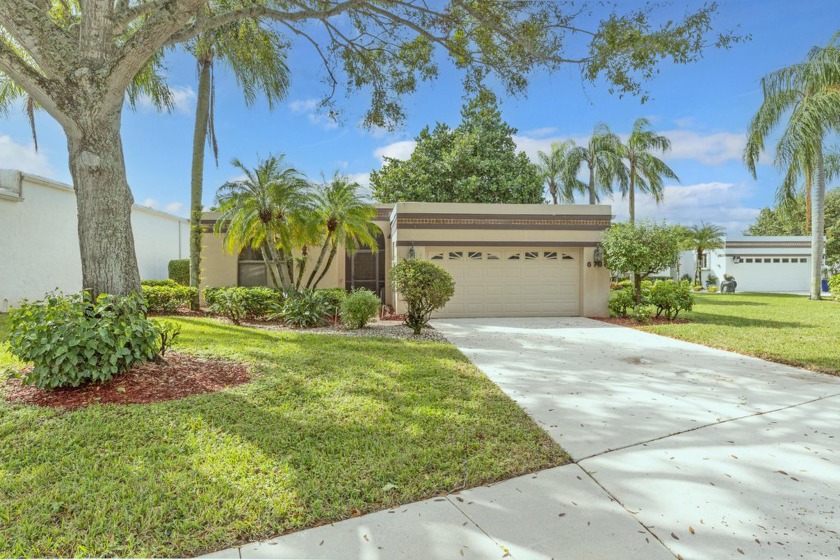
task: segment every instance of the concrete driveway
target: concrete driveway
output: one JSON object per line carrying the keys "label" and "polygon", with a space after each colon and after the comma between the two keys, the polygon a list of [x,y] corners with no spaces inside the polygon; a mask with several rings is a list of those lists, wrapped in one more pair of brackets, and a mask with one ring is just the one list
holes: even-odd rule
{"label": "concrete driveway", "polygon": [[[687,559],[754,558],[840,558],[840,379],[581,318],[505,319],[447,319],[434,324],[571,454],[580,468],[675,556]],[[586,557],[615,557],[598,553]],[[553,554],[562,557],[562,547]]]}

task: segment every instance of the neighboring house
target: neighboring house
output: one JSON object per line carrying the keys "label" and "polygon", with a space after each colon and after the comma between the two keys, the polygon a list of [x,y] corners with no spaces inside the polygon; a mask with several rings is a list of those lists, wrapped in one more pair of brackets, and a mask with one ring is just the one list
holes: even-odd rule
{"label": "neighboring house", "polygon": [[[701,266],[704,286],[710,273],[714,273],[720,282],[725,274],[730,274],[736,279],[738,291],[761,292],[808,292],[810,284],[811,239],[807,236],[745,236],[725,238],[725,248],[710,251],[704,254]],[[671,271],[673,276],[679,278],[687,273],[693,280],[696,266],[696,252],[686,251],[681,254],[679,268]]]}
{"label": "neighboring house", "polygon": [[[0,312],[5,312],[23,299],[42,299],[47,292],[57,289],[66,292],[76,292],[83,288],[77,225],[76,196],[71,186],[40,177],[12,170],[0,170],[0,282]],[[164,279],[168,277],[168,264],[171,259],[188,258],[189,225],[188,220],[135,204],[132,214],[132,224],[141,279]]]}
{"label": "neighboring house", "polygon": [[[351,256],[340,253],[318,288],[368,288],[379,294],[383,301],[401,311],[399,301],[389,284],[387,270],[399,261],[412,255],[438,264],[450,272],[456,284],[454,296],[436,317],[562,316],[608,316],[609,272],[596,261],[596,249],[604,231],[611,223],[610,207],[599,205],[452,204],[442,203],[398,203],[379,206],[375,222],[381,230],[378,251],[362,250]],[[210,286],[265,285],[269,282],[264,264],[255,250],[245,250],[239,255],[228,254],[223,248],[223,235],[204,235],[202,288]],[[212,231],[218,215],[206,212],[203,221],[207,232]]]}

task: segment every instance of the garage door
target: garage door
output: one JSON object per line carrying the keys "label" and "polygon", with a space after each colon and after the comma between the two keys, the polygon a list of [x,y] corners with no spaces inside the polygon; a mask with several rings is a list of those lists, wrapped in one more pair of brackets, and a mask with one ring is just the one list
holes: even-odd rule
{"label": "garage door", "polygon": [[446,269],[452,276],[455,282],[455,295],[436,316],[448,317],[557,316],[577,316],[580,312],[580,288],[581,264],[580,249],[575,248],[563,249],[527,248],[523,249],[485,248],[442,248],[428,247],[427,258]]}

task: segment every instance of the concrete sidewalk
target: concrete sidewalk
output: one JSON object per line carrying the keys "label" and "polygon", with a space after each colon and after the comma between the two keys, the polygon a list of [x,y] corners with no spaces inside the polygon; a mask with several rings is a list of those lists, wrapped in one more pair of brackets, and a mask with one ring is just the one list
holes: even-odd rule
{"label": "concrete sidewalk", "polygon": [[572,455],[576,463],[530,475],[213,554],[230,558],[538,558],[649,559],[791,558],[840,557],[840,436],[840,379],[585,319],[531,318],[527,319],[471,319],[438,321],[435,325]]}

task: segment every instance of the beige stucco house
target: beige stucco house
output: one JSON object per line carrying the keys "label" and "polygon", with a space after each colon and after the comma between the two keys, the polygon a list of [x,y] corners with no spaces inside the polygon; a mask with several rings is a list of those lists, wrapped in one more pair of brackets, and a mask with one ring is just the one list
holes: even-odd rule
{"label": "beige stucco house", "polygon": [[[611,223],[611,209],[605,205],[553,205],[418,203],[378,205],[375,221],[381,231],[378,251],[362,250],[351,256],[339,254],[318,288],[367,288],[381,295],[383,302],[401,311],[401,302],[390,286],[388,271],[392,265],[411,255],[440,265],[452,275],[456,285],[454,296],[436,317],[568,316],[608,316],[609,271],[601,265],[596,250],[603,232]],[[269,285],[265,266],[254,251],[246,250],[240,255],[231,255],[223,248],[223,234],[205,234],[202,258],[202,288],[210,286]],[[206,212],[203,220],[207,232],[212,232],[217,216]]]}

